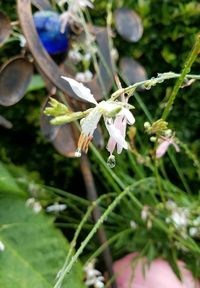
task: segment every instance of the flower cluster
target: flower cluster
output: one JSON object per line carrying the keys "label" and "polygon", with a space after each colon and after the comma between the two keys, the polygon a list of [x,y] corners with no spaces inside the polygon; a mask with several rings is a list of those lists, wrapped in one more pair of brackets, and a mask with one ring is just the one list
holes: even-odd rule
{"label": "flower cluster", "polygon": [[96,288],[103,288],[104,286],[104,278],[101,273],[101,272],[96,269],[95,268],[95,260],[94,258],[91,262],[87,263],[88,264],[84,267],[85,277],[85,285],[88,287],[94,286],[92,287]]}
{"label": "flower cluster", "polygon": [[128,149],[128,144],[125,139],[126,133],[126,128],[127,124],[134,125],[135,119],[130,110],[133,106],[129,105],[126,98],[122,102],[111,99],[97,103],[94,97],[90,90],[82,84],[73,79],[65,77],[61,77],[68,82],[72,89],[75,94],[80,98],[94,105],[94,107],[82,112],[72,112],[64,105],[60,103],[56,100],[52,99],[50,103],[51,107],[46,108],[44,112],[46,115],[50,115],[56,117],[50,122],[55,125],[58,125],[71,122],[75,120],[81,119],[80,123],[81,127],[81,134],[79,138],[77,150],[75,154],[76,157],[80,157],[82,151],[87,153],[89,144],[93,138],[94,132],[101,118],[103,118],[105,125],[110,137],[108,142],[107,149],[110,153],[111,158],[114,159],[113,153],[116,147],[119,155],[123,149]]}
{"label": "flower cluster", "polygon": [[156,157],[158,159],[162,157],[167,151],[170,145],[172,145],[175,149],[176,153],[180,151],[179,147],[176,142],[177,142],[177,139],[175,137],[175,133],[173,133],[171,129],[168,129],[168,123],[165,121],[161,119],[160,119],[156,121],[151,125],[149,122],[145,122],[144,125],[145,131],[149,134],[155,134],[155,136],[153,136],[149,139],[153,142],[157,142]]}
{"label": "flower cluster", "polygon": [[66,12],[62,13],[60,17],[61,25],[61,33],[64,33],[65,29],[68,24],[70,24],[70,25],[75,22],[78,23],[80,22],[78,14],[79,11],[87,7],[92,8],[93,8],[93,5],[90,0],[57,0],[58,5],[61,6],[62,6],[67,3],[68,4],[68,8]]}
{"label": "flower cluster", "polygon": [[32,208],[33,212],[37,214],[38,213],[42,210],[42,207],[39,201],[38,201],[34,198],[29,198],[28,200],[27,198],[25,205],[28,207]]}
{"label": "flower cluster", "polygon": [[168,200],[166,204],[167,204],[167,208],[170,212],[170,215],[166,218],[166,222],[173,225],[178,232],[179,230],[179,232],[183,238],[187,238],[189,233],[189,236],[194,237],[199,237],[200,235],[200,216],[195,217],[195,219],[192,215],[192,211],[188,208],[184,207],[179,207],[174,201],[170,200]]}

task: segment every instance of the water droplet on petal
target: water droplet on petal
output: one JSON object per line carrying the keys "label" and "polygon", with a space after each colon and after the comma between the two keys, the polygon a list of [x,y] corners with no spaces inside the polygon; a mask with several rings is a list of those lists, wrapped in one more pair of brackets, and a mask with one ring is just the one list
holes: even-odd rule
{"label": "water droplet on petal", "polygon": [[113,168],[114,168],[116,164],[115,157],[114,155],[110,155],[108,158],[107,163],[108,167],[112,169]]}
{"label": "water droplet on petal", "polygon": [[79,158],[80,156],[81,158],[81,152],[78,148],[75,153],[75,157]]}

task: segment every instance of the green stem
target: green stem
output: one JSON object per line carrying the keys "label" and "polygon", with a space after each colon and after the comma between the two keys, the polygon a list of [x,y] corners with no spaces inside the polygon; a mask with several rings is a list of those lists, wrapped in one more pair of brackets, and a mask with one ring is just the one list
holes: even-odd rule
{"label": "green stem", "polygon": [[[139,82],[136,83],[125,88],[120,89],[114,92],[111,96],[111,100],[113,101],[117,99],[123,93],[127,93],[130,95],[134,93],[137,87],[143,86],[144,87],[147,89],[149,89],[159,83],[161,83],[166,80],[177,78],[181,77],[182,74],[177,74],[173,72],[165,72],[167,73],[158,74],[158,77],[154,78],[153,78]],[[195,75],[185,74],[184,77],[183,82],[185,78],[188,78],[200,80],[200,76],[199,75]]]}
{"label": "green stem", "polygon": [[183,82],[184,82],[185,78],[189,78],[187,75],[188,72],[190,72],[191,67],[199,53],[200,49],[200,35],[198,35],[196,39],[196,41],[193,48],[186,61],[183,68],[182,72],[175,85],[173,90],[166,107],[165,108],[162,115],[162,119],[165,120],[166,120],[167,117],[174,102],[178,92],[181,87]]}
{"label": "green stem", "polygon": [[[66,274],[68,274],[76,261],[77,261],[79,256],[80,256],[87,245],[97,231],[104,221],[108,216],[111,211],[117,206],[123,197],[127,195],[130,191],[128,190],[132,189],[131,190],[140,184],[148,180],[145,178],[135,183],[130,187],[128,187],[116,197],[109,207],[108,207],[96,223],[93,228],[85,239],[81,244],[81,245],[75,254],[71,259],[71,260],[62,272],[59,277],[54,287],[54,288],[58,288],[61,287],[62,282]],[[135,199],[135,201],[140,208],[142,208],[143,207],[141,203],[134,197]]]}

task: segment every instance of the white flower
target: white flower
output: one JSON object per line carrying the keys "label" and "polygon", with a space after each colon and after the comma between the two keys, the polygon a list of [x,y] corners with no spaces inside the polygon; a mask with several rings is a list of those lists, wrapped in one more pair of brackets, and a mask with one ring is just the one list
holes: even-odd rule
{"label": "white flower", "polygon": [[0,242],[0,252],[3,252],[5,250],[5,246],[1,240]]}
{"label": "white flower", "polygon": [[47,207],[46,210],[48,212],[59,212],[64,211],[67,207],[67,205],[65,204],[60,204],[56,202],[55,204],[54,202],[54,204]]}
{"label": "white flower", "polygon": [[172,212],[171,218],[173,222],[177,228],[183,228],[187,226],[188,224],[188,211],[186,209],[180,208]]}
{"label": "white flower", "polygon": [[[121,153],[122,149],[128,149],[128,145],[125,139],[125,128],[127,122],[133,124],[135,120],[132,114],[127,107],[126,103],[108,100],[109,101],[102,101],[98,104],[90,90],[82,84],[73,79],[66,77],[61,77],[69,83],[72,89],[76,95],[82,99],[91,103],[95,105],[95,106],[89,113],[86,117],[82,119],[80,123],[82,131],[78,143],[78,147],[77,151],[75,155],[77,157],[81,156],[81,151],[87,152],[89,144],[93,137],[93,134],[102,116],[103,116],[106,127],[110,136],[118,147],[118,153]],[[113,121],[113,117],[123,117],[119,119],[125,119],[124,122],[125,125],[123,133],[118,128]]]}
{"label": "white flower", "polygon": [[25,46],[27,42],[25,38],[22,34],[19,35],[20,47],[24,48],[22,47],[26,47]]}
{"label": "white flower", "polygon": [[137,227],[137,223],[133,220],[131,220],[130,223],[130,227],[135,230]]}
{"label": "white flower", "polygon": [[84,72],[78,72],[75,77],[76,80],[78,81],[85,82],[90,81],[93,77],[93,75],[91,71],[87,70]]}
{"label": "white flower", "polygon": [[76,49],[77,50],[73,49],[75,50],[70,50],[68,54],[68,58],[76,64],[80,62],[81,60],[82,62],[83,55]]}
{"label": "white flower", "polygon": [[32,208],[33,212],[37,214],[38,213],[42,210],[42,208],[41,204],[37,201],[36,200],[35,198],[31,198],[27,199],[27,200],[25,204],[26,206]]}
{"label": "white flower", "polygon": [[61,76],[63,77],[60,77],[67,81],[70,85],[75,94],[82,99],[89,102],[94,104],[97,105],[97,103],[89,88],[85,87],[82,83],[80,83],[75,80],[71,78]]}
{"label": "white flower", "polygon": [[65,32],[65,28],[67,24],[71,24],[74,22],[80,22],[78,15],[78,12],[83,9],[87,7],[92,8],[94,7],[90,0],[57,0],[57,2],[59,6],[63,6],[66,3],[68,3],[68,9],[66,12],[62,13],[60,17],[61,25],[61,33],[63,33]]}
{"label": "white flower", "polygon": [[189,230],[189,235],[192,237],[197,236],[199,231],[198,231],[197,227],[190,227]]}
{"label": "white flower", "polygon": [[87,7],[92,8],[94,7],[90,0],[57,0],[57,2],[59,6],[63,6],[66,2],[68,5],[68,9],[69,11],[78,12],[80,9],[85,8]]}
{"label": "white flower", "polygon": [[146,221],[149,215],[149,206],[145,205],[144,206],[141,212],[141,219],[144,221]]}
{"label": "white flower", "polygon": [[104,277],[103,277],[101,272],[96,269],[95,268],[95,260],[94,258],[91,262],[87,263],[88,264],[84,267],[85,275],[85,285],[88,287],[92,286],[96,288],[103,288],[104,286]]}

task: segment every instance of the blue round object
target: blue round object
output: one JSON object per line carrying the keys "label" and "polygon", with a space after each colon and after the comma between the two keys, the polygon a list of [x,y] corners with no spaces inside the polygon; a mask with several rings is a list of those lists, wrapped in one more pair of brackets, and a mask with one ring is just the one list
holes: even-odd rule
{"label": "blue round object", "polygon": [[49,11],[38,11],[33,15],[34,23],[40,39],[43,45],[46,49],[49,54],[52,55],[58,54],[64,52],[68,51],[68,31],[67,26],[64,33],[61,33],[61,25],[59,16],[60,15],[55,12]]}

